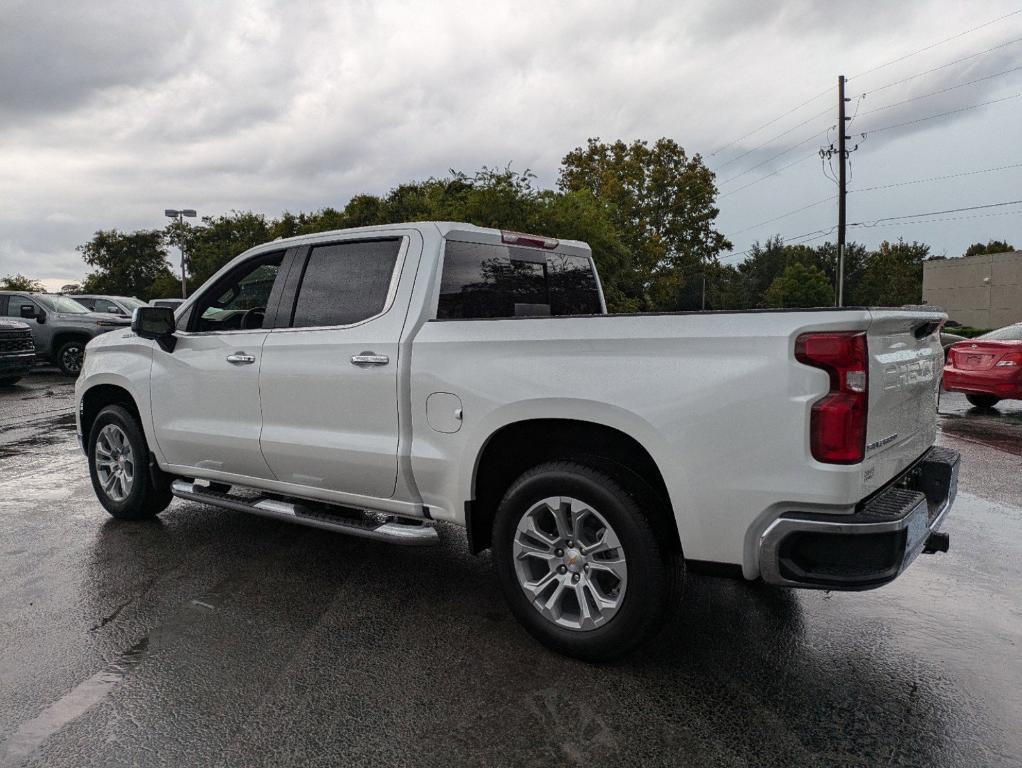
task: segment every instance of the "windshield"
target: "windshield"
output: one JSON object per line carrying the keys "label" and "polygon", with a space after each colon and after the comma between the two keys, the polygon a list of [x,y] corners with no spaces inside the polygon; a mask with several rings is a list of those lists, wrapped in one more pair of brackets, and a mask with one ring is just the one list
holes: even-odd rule
{"label": "windshield", "polygon": [[1019,323],[1001,328],[982,335],[976,338],[983,340],[994,340],[1017,341],[1022,340],[1022,323]]}
{"label": "windshield", "polygon": [[88,309],[76,301],[65,296],[51,295],[33,294],[32,298],[40,303],[48,310],[60,313],[75,314],[83,314],[90,313]]}
{"label": "windshield", "polygon": [[130,311],[142,306],[148,306],[145,302],[133,297],[121,297],[117,299],[122,305]]}

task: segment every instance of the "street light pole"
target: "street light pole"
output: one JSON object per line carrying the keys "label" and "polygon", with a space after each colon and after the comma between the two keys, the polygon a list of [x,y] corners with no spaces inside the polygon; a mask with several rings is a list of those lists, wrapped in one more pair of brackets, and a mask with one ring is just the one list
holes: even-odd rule
{"label": "street light pole", "polygon": [[[195,209],[165,209],[165,216],[176,220],[179,225],[179,235],[183,235],[183,219],[186,217],[193,218],[197,215]],[[182,298],[187,298],[186,257],[183,239],[179,241],[179,247],[181,251],[181,274]]]}

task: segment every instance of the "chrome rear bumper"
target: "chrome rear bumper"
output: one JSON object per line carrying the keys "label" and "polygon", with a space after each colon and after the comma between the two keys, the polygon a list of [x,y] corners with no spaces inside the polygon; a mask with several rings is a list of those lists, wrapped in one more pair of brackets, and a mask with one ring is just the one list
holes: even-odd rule
{"label": "chrome rear bumper", "polygon": [[875,588],[891,581],[907,568],[919,554],[928,549],[927,541],[939,528],[956,497],[960,455],[956,451],[934,446],[908,470],[879,492],[861,503],[854,514],[841,516],[794,512],[786,513],[771,523],[761,536],[759,546],[760,573],[765,582],[784,586],[840,590],[858,590]]}

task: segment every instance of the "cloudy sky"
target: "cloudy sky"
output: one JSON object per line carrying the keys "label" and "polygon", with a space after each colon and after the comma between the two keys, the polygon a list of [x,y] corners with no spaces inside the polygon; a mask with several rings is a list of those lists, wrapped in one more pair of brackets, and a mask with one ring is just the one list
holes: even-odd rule
{"label": "cloudy sky", "polygon": [[[383,193],[402,181],[487,165],[532,168],[543,185],[553,185],[560,157],[592,136],[613,139],[672,137],[717,170],[721,193],[719,226],[735,243],[734,261],[758,237],[824,232],[836,223],[835,189],[814,153],[833,137],[837,74],[849,75],[853,134],[867,133],[853,157],[849,216],[850,223],[1022,199],[1022,94],[1022,15],[1019,2],[867,1],[840,4],[818,0],[670,0],[666,2],[369,2],[273,0],[66,3],[47,0],[0,0],[0,275],[23,272],[56,287],[86,273],[75,247],[97,230],[160,227],[164,207],[195,207],[202,215],[249,209],[269,214],[342,205],[358,192]],[[929,242],[935,252],[958,256],[969,243],[994,237],[1022,246],[1022,204],[853,228],[848,235],[869,245],[899,236]],[[888,130],[874,130],[1002,98],[998,103]],[[753,130],[819,93],[821,97],[746,137]],[[890,187],[908,181],[966,173],[953,179]],[[896,86],[887,84],[939,67]]]}

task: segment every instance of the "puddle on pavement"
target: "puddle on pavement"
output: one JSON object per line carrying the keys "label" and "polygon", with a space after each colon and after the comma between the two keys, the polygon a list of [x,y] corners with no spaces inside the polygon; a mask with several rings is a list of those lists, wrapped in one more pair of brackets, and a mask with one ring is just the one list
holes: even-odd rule
{"label": "puddle on pavement", "polygon": [[62,697],[48,706],[36,717],[23,723],[0,747],[0,766],[20,764],[52,735],[100,702],[144,659],[148,645],[148,637],[142,640],[98,672],[80,683]]}
{"label": "puddle on pavement", "polygon": [[67,440],[67,433],[74,431],[76,425],[75,420],[75,414],[71,412],[29,424],[0,429],[0,459],[30,452],[33,448],[50,446]]}
{"label": "puddle on pavement", "polygon": [[1022,419],[1013,414],[1000,420],[986,416],[980,417],[968,414],[963,416],[955,415],[943,415],[940,424],[940,430],[945,434],[969,441],[979,443],[1018,456],[1022,456]]}

